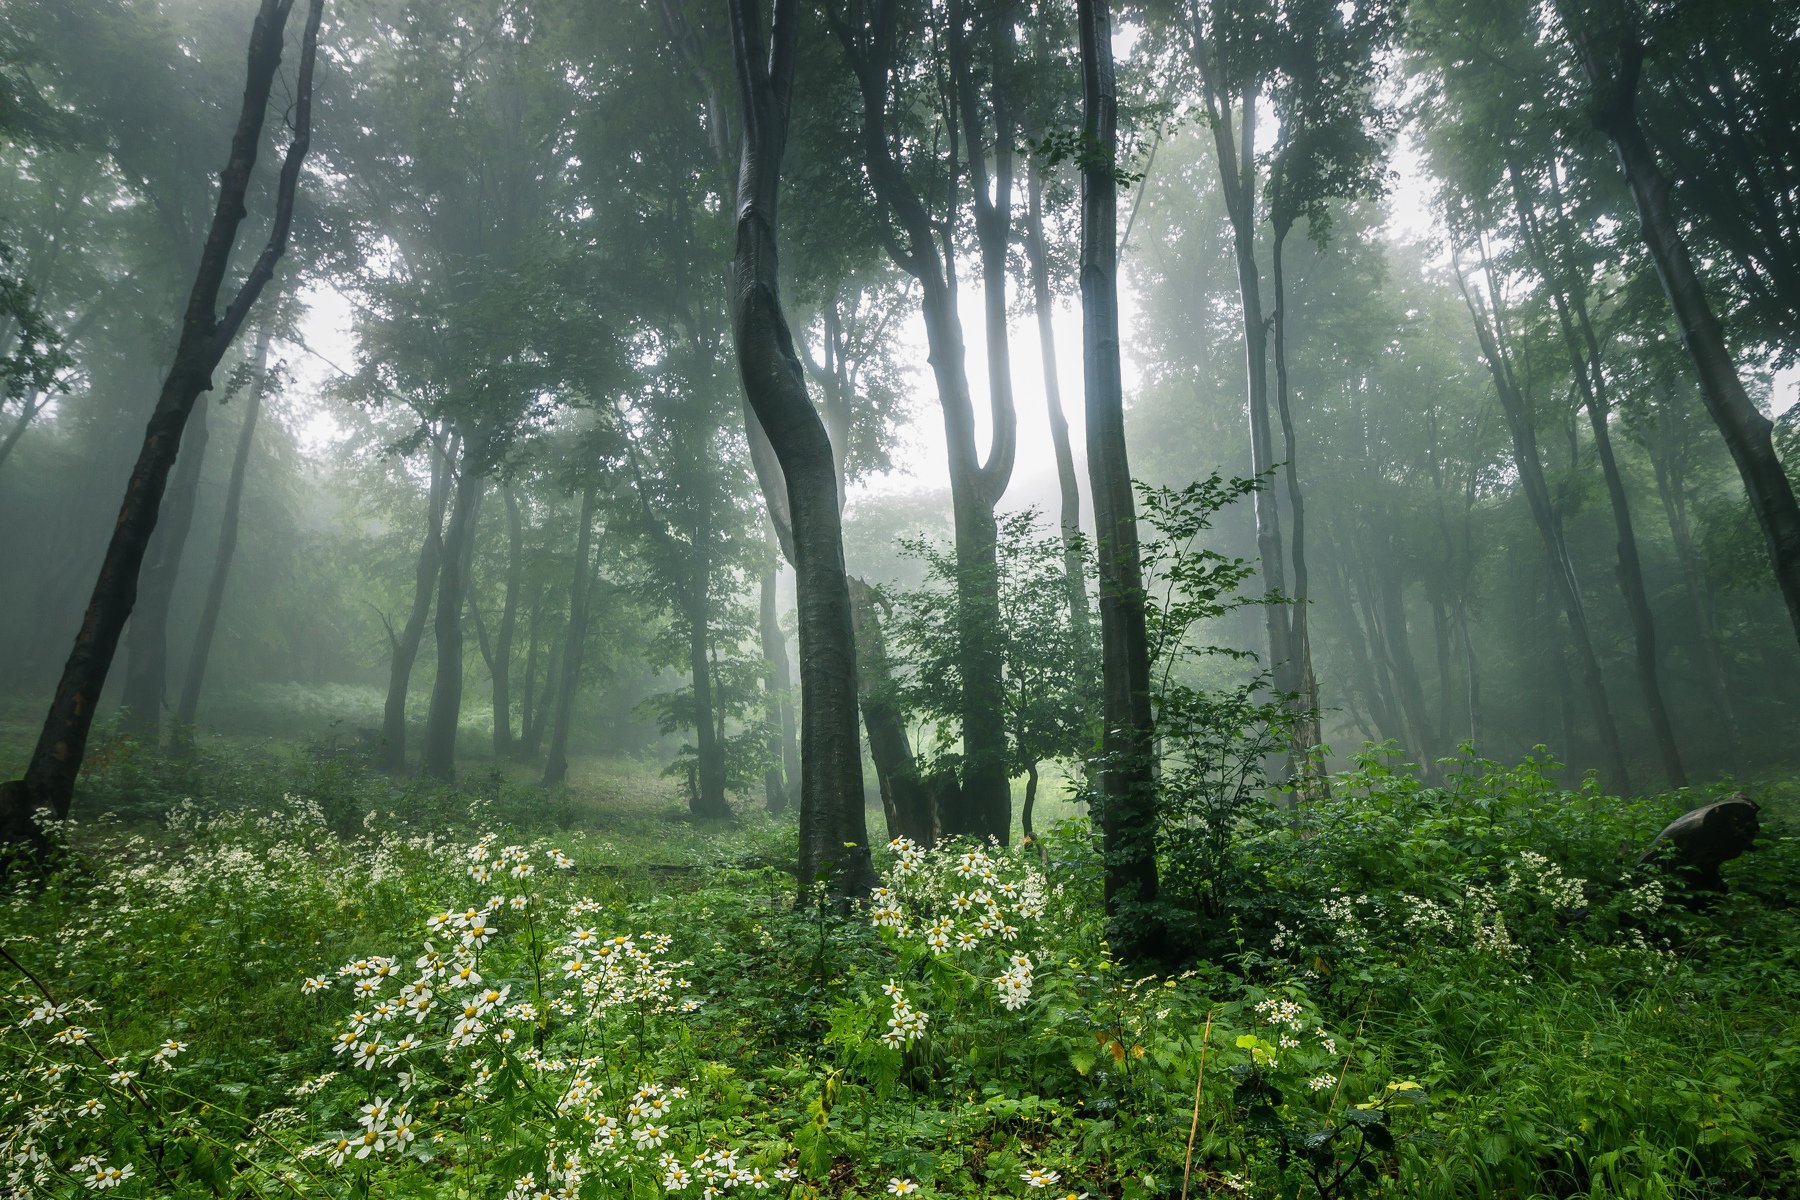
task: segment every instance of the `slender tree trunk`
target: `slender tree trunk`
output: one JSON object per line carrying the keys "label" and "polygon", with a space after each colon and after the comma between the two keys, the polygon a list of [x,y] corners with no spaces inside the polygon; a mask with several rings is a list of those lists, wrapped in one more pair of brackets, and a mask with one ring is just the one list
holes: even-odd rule
{"label": "slender tree trunk", "polygon": [[821,880],[840,898],[864,895],[875,879],[867,834],[857,720],[857,683],[853,619],[843,552],[836,471],[829,437],[806,392],[805,376],[779,296],[778,200],[798,42],[799,0],[773,0],[772,20],[765,22],[758,0],[730,0],[728,5],[742,120],[742,159],[736,203],[736,240],[732,267],[731,320],[741,379],[751,410],[779,463],[791,525],[799,620],[802,764],[798,882],[802,898]]}
{"label": "slender tree trunk", "polygon": [[[1637,676],[1655,740],[1670,787],[1686,787],[1687,780],[1662,691],[1656,629],[1643,574],[1625,486],[1613,450],[1609,427],[1610,399],[1599,346],[1584,299],[1585,287],[1578,276],[1576,264],[1566,260],[1560,273],[1553,264],[1517,163],[1507,164],[1521,232],[1551,296],[1570,365],[1591,428],[1615,527],[1616,545],[1615,575],[1632,625]],[[1559,201],[1558,226],[1562,223]]]}
{"label": "slender tree trunk", "polygon": [[425,728],[420,770],[424,776],[446,782],[454,779],[456,742],[462,696],[465,653],[462,618],[485,479],[478,473],[471,443],[467,439],[451,502],[439,571],[435,629],[436,671]]}
{"label": "slender tree trunk", "polygon": [[523,554],[524,532],[521,510],[515,491],[509,486],[504,492],[508,526],[508,567],[502,612],[496,633],[491,671],[493,684],[494,751],[496,759],[502,761],[511,756],[513,749],[511,685],[511,666],[519,603],[523,580]]}
{"label": "slender tree trunk", "polygon": [[1080,493],[1068,424],[1062,407],[1053,324],[1054,301],[1049,281],[1048,254],[1043,223],[1043,179],[1034,158],[1028,165],[1027,178],[1028,201],[1024,243],[1032,289],[1047,412],[1057,470],[1060,500],[1059,519],[1074,648],[1082,663],[1092,660],[1091,616],[1080,528]]}
{"label": "slender tree trunk", "polygon": [[190,652],[188,667],[173,724],[173,736],[177,747],[185,753],[192,752],[197,709],[220,616],[238,537],[243,494],[261,408],[268,388],[267,363],[276,318],[273,312],[260,330],[254,354],[254,374],[246,404],[225,497],[219,537],[210,582]]}
{"label": "slender tree trunk", "polygon": [[1581,664],[1583,683],[1605,764],[1607,787],[1618,795],[1627,793],[1630,785],[1623,752],[1561,526],[1543,472],[1530,405],[1513,378],[1510,365],[1489,318],[1467,286],[1458,268],[1457,280],[1472,317],[1483,356],[1488,363],[1506,417],[1520,480],[1546,553],[1551,587],[1566,617],[1570,638]]}
{"label": "slender tree trunk", "polygon": [[1145,606],[1134,502],[1124,429],[1117,290],[1116,99],[1109,0],[1077,0],[1084,99],[1084,138],[1098,149],[1083,166],[1081,266],[1087,453],[1095,517],[1104,691],[1104,733],[1097,799],[1104,852],[1104,895],[1113,950],[1129,961],[1166,957],[1168,936],[1154,910],[1158,895],[1154,736]]}
{"label": "slender tree trunk", "polygon": [[244,97],[212,222],[202,252],[173,361],[147,428],[89,604],[25,775],[0,787],[0,840],[43,845],[31,816],[38,807],[48,807],[59,820],[67,816],[97,703],[121,635],[135,603],[139,572],[189,415],[285,250],[300,168],[309,144],[313,67],[323,0],[310,0],[294,92],[294,134],[280,172],[274,221],[264,248],[221,315],[218,308],[263,130],[266,109],[283,50],[283,33],[293,0],[261,0],[251,35]]}
{"label": "slender tree trunk", "polygon": [[1283,437],[1286,479],[1292,522],[1291,552],[1293,567],[1292,603],[1282,615],[1288,624],[1287,645],[1293,666],[1289,674],[1298,697],[1291,736],[1292,776],[1301,782],[1303,796],[1329,796],[1329,778],[1322,770],[1314,770],[1312,754],[1322,742],[1317,684],[1310,652],[1309,609],[1309,576],[1305,554],[1305,502],[1297,471],[1296,430],[1290,403],[1285,340],[1286,313],[1283,250],[1291,225],[1277,225],[1272,237],[1272,278],[1275,295],[1273,320],[1277,410]]}
{"label": "slender tree trunk", "polygon": [[[1236,80],[1196,26],[1191,48],[1201,79],[1233,241],[1240,296],[1246,360],[1246,404],[1254,475],[1263,483],[1252,499],[1265,601],[1264,615],[1268,648],[1268,667],[1277,692],[1297,694],[1300,674],[1291,643],[1290,618],[1278,599],[1287,593],[1278,501],[1271,489],[1274,458],[1268,395],[1268,325],[1262,308],[1260,270],[1256,260],[1257,182],[1255,87],[1250,79]],[[1237,121],[1233,123],[1233,100],[1238,104]]]}
{"label": "slender tree trunk", "polygon": [[1594,93],[1594,124],[1611,139],[1639,216],[1642,236],[1668,299],[1683,344],[1693,362],[1707,408],[1729,448],[1765,538],[1773,572],[1797,634],[1800,638],[1800,507],[1772,441],[1773,425],[1748,396],[1727,346],[1724,331],[1696,271],[1673,206],[1670,185],[1644,135],[1636,106],[1644,49],[1630,6],[1620,0],[1604,0],[1600,28],[1591,28],[1573,0],[1558,0],[1557,9]]}
{"label": "slender tree trunk", "polygon": [[168,622],[186,543],[192,527],[209,438],[206,397],[202,395],[196,402],[181,444],[186,453],[179,454],[149,551],[147,565],[140,574],[137,598],[125,636],[128,654],[120,728],[151,747],[159,745],[168,678]]}
{"label": "slender tree trunk", "polygon": [[592,593],[598,573],[598,562],[592,551],[594,517],[598,502],[598,490],[590,485],[584,492],[570,587],[569,619],[561,659],[560,678],[555,681],[555,705],[553,723],[542,783],[546,787],[559,787],[566,782],[568,767],[567,750],[574,704],[578,691]]}
{"label": "slender tree trunk", "polygon": [[396,771],[404,769],[408,728],[406,711],[411,675],[430,613],[443,551],[443,519],[450,489],[451,463],[457,453],[457,444],[453,439],[449,446],[434,444],[425,533],[415,568],[414,598],[408,617],[399,635],[390,637],[390,671],[384,709],[380,764],[383,770]]}

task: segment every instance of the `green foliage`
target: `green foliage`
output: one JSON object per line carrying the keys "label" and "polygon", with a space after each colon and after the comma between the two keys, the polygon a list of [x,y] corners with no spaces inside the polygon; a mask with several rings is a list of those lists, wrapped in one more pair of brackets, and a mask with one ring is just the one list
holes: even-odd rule
{"label": "green foliage", "polygon": [[[1544,757],[1508,769],[1464,755],[1431,788],[1377,750],[1323,797],[1238,822],[1233,853],[1258,891],[1232,907],[1241,934],[1231,965],[1136,979],[1101,941],[1098,861],[1086,826],[1065,822],[1032,848],[892,846],[882,886],[862,913],[789,903],[792,828],[754,827],[721,839],[666,824],[675,796],[614,800],[550,842],[547,816],[503,782],[444,790],[409,810],[405,791],[349,763],[326,771],[312,758],[214,757],[188,780],[198,793],[155,825],[65,827],[61,867],[8,893],[0,1147],[23,1195],[70,1196],[113,1169],[119,1196],[699,1195],[707,1180],[732,1194],[783,1197],[951,1196],[1711,1196],[1787,1194],[1800,1180],[1800,958],[1790,894],[1800,871],[1792,786],[1762,795],[1771,836],[1727,873],[1734,892],[1712,913],[1653,908],[1635,852],[1677,805],[1562,790]],[[325,809],[353,794],[370,807],[339,830]]]}
{"label": "green foliage", "polygon": [[[1046,761],[1077,758],[1096,740],[1089,723],[1097,709],[1098,664],[1091,647],[1083,646],[1073,625],[1061,535],[1046,528],[1036,508],[999,517],[995,568],[999,601],[996,629],[982,631],[1001,645],[1008,769],[1015,777]],[[962,695],[960,641],[956,595],[958,567],[953,550],[941,543],[902,537],[899,543],[906,555],[924,564],[924,579],[920,588],[892,590],[891,648],[901,663],[896,675],[897,701],[914,720],[930,725],[933,737],[923,756],[929,761],[954,753],[959,743]]]}

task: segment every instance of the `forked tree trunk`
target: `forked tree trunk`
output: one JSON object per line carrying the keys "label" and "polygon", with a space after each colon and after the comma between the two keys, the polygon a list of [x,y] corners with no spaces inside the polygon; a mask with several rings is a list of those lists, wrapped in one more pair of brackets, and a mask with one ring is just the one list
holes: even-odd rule
{"label": "forked tree trunk", "polygon": [[244,98],[221,181],[219,198],[202,253],[173,359],[129,481],[95,587],[36,746],[22,778],[0,786],[0,840],[43,845],[32,818],[35,810],[47,806],[58,820],[67,817],[97,703],[123,629],[135,603],[139,573],[186,424],[197,398],[211,387],[213,373],[285,251],[299,174],[309,143],[313,69],[324,0],[309,0],[300,62],[293,87],[294,134],[280,172],[273,226],[263,249],[221,315],[218,304],[240,224],[246,214],[245,199],[258,151],[269,99],[282,55],[285,26],[295,0],[261,0],[250,38]]}
{"label": "forked tree trunk", "polygon": [[1611,139],[1640,219],[1641,234],[1668,299],[1683,344],[1693,362],[1707,408],[1729,448],[1764,536],[1772,568],[1796,634],[1800,638],[1800,506],[1774,446],[1772,422],[1758,409],[1745,390],[1725,340],[1724,331],[1696,271],[1672,203],[1671,189],[1642,130],[1637,104],[1645,48],[1631,6],[1623,0],[1601,0],[1592,6],[1559,0],[1556,7],[1594,94],[1594,124]]}
{"label": "forked tree trunk", "polygon": [[450,490],[451,462],[456,455],[456,443],[453,439],[448,447],[434,442],[425,531],[416,564],[413,601],[407,620],[397,635],[391,634],[389,681],[385,700],[379,765],[386,771],[404,770],[408,729],[406,710],[412,674],[432,605],[443,549],[443,520]]}
{"label": "forked tree trunk", "polygon": [[540,629],[542,601],[540,586],[534,582],[527,617],[527,654],[521,692],[520,737],[514,742],[514,757],[525,758],[525,742],[530,738],[536,715],[535,696],[540,645]]}
{"label": "forked tree trunk", "polygon": [[173,725],[173,737],[179,751],[192,752],[195,720],[238,539],[243,494],[260,413],[268,387],[267,361],[276,318],[273,311],[259,332],[254,357],[254,377],[251,382],[225,497],[218,543],[208,589],[191,648],[187,670]]}
{"label": "forked tree trunk", "polygon": [[1109,0],[1077,0],[1084,99],[1084,138],[1097,149],[1083,166],[1081,282],[1088,463],[1095,515],[1104,680],[1104,732],[1098,796],[1104,857],[1104,894],[1112,949],[1130,962],[1167,957],[1167,934],[1155,913],[1158,889],[1154,738],[1146,617],[1134,502],[1124,429],[1117,290],[1116,98]]}
{"label": "forked tree trunk", "polygon": [[[857,78],[862,102],[862,161],[872,190],[900,232],[888,242],[889,256],[921,285],[921,307],[933,376],[944,421],[952,498],[956,571],[956,624],[962,692],[957,712],[964,746],[959,800],[944,807],[943,832],[1005,839],[1010,836],[1010,798],[1004,717],[1003,662],[997,632],[1000,621],[995,508],[1011,477],[1016,449],[1016,417],[1008,387],[994,386],[999,377],[990,376],[991,435],[985,463],[977,447],[974,409],[970,394],[950,238],[939,247],[939,225],[895,151],[886,123],[893,92],[896,10],[879,4],[867,12],[874,28],[852,27],[849,13],[827,5],[827,16]],[[985,173],[977,137],[967,164],[973,173]],[[1000,204],[984,198],[976,211],[992,208],[990,224],[998,221]],[[959,130],[950,119],[951,155],[955,159]],[[957,104],[945,115],[954,119]]]}
{"label": "forked tree trunk", "polygon": [[862,791],[854,630],[843,552],[836,471],[829,437],[806,392],[805,376],[779,296],[778,203],[801,16],[799,0],[773,0],[772,20],[766,22],[758,0],[728,0],[734,67],[739,86],[742,139],[731,294],[732,332],[746,399],[779,464],[792,538],[798,608],[802,698],[799,887],[802,899],[821,881],[841,898],[865,895],[874,880]]}
{"label": "forked tree trunk", "polygon": [[126,632],[127,664],[120,728],[152,748],[159,746],[168,679],[168,622],[186,543],[192,528],[209,437],[206,396],[202,395],[195,403],[162,507],[147,563],[140,576],[137,597]]}

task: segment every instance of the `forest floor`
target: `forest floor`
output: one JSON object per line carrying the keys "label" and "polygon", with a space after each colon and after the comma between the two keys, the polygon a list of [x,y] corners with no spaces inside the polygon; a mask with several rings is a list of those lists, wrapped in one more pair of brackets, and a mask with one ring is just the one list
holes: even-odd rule
{"label": "forest floor", "polygon": [[[1541,764],[1462,763],[1431,789],[1376,755],[1339,780],[1329,802],[1242,816],[1217,854],[1171,860],[1168,893],[1204,953],[1179,970],[1141,974],[1106,953],[1095,852],[1080,820],[1062,820],[1039,847],[891,847],[879,856],[887,891],[852,913],[793,902],[792,825],[753,811],[726,825],[688,822],[675,784],[636,760],[583,760],[553,798],[520,773],[471,770],[454,790],[392,781],[330,743],[210,742],[196,764],[171,764],[115,739],[101,742],[64,853],[48,878],[13,875],[0,964],[0,1169],[14,1194],[589,1197],[720,1196],[1601,1196],[1786,1197],[1800,1194],[1800,788],[1766,786],[1760,848],[1726,868],[1731,893],[1696,913],[1634,859],[1662,823],[1701,796],[1626,800],[1559,788]],[[0,725],[0,767],[19,765],[22,723]],[[1065,813],[1042,798],[1040,829]]]}

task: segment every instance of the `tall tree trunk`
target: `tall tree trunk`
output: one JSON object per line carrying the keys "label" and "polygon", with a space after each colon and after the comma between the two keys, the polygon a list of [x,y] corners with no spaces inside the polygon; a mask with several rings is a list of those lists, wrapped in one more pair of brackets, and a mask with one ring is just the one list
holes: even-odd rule
{"label": "tall tree trunk", "polygon": [[1043,222],[1043,179],[1035,158],[1028,162],[1027,177],[1028,200],[1024,242],[1032,290],[1048,419],[1056,464],[1060,498],[1059,521],[1074,648],[1081,662],[1091,661],[1092,647],[1091,615],[1080,529],[1080,494],[1069,429],[1061,401],[1053,322],[1054,302],[1049,280],[1048,253]]}
{"label": "tall tree trunk", "polygon": [[1117,142],[1117,112],[1109,0],[1077,0],[1084,101],[1084,139],[1096,149],[1083,166],[1081,257],[1080,261],[1087,452],[1095,517],[1104,691],[1104,730],[1098,795],[1104,856],[1104,895],[1112,948],[1128,961],[1166,957],[1168,936],[1155,912],[1158,889],[1154,738],[1146,616],[1134,501],[1124,428],[1117,294],[1117,181],[1114,173]]}
{"label": "tall tree trunk", "polygon": [[[1661,688],[1657,638],[1625,487],[1614,453],[1609,428],[1611,404],[1600,348],[1585,301],[1586,288],[1565,237],[1562,271],[1553,263],[1517,163],[1508,162],[1508,170],[1521,232],[1550,294],[1577,389],[1590,424],[1615,527],[1617,563],[1614,571],[1633,628],[1636,671],[1654,737],[1671,788],[1686,787],[1687,780]],[[1563,222],[1559,196],[1554,217],[1560,230]]]}
{"label": "tall tree trunk", "polygon": [[148,564],[140,574],[137,598],[125,636],[128,654],[120,728],[151,747],[159,746],[168,677],[168,622],[186,542],[192,527],[209,438],[206,397],[202,395],[197,401],[182,440],[182,450],[163,500],[156,531],[149,547]]}
{"label": "tall tree trunk", "polygon": [[238,538],[243,494],[261,408],[268,388],[267,361],[276,319],[274,310],[260,329],[254,353],[254,371],[227,487],[212,574],[190,652],[188,665],[173,724],[173,737],[178,750],[192,752],[197,709],[218,624]]}
{"label": "tall tree trunk", "polygon": [[511,684],[511,666],[519,602],[523,581],[523,552],[524,534],[521,510],[515,490],[509,486],[504,491],[508,525],[508,566],[502,612],[495,637],[493,663],[491,667],[495,758],[502,761],[511,756],[513,748]]}
{"label": "tall tree trunk", "polygon": [[[987,462],[979,454],[956,291],[952,238],[938,242],[941,229],[895,151],[887,129],[887,109],[892,97],[895,10],[888,5],[869,10],[877,31],[851,29],[845,12],[828,5],[827,15],[858,79],[862,102],[862,160],[873,192],[900,232],[887,240],[893,261],[919,282],[929,356],[944,421],[952,498],[956,571],[956,625],[962,689],[958,712],[963,744],[960,798],[943,811],[944,833],[1009,838],[1010,798],[1004,719],[1003,663],[997,631],[1000,621],[995,508],[1011,476],[1016,449],[1016,415],[1004,377],[990,374],[991,434]],[[1010,195],[1002,202],[986,196],[984,151],[977,131],[971,131],[967,165],[977,184],[977,223],[990,228],[1010,219]],[[958,103],[945,103],[953,161],[964,138],[956,120]],[[945,179],[951,199],[939,216],[953,212],[957,171]]]}
{"label": "tall tree trunk", "polygon": [[456,743],[462,696],[465,652],[462,619],[485,480],[479,473],[473,443],[466,438],[444,536],[443,551],[439,568],[435,627],[436,671],[424,733],[420,770],[424,776],[447,782],[454,779]]}
{"label": "tall tree trunk", "polygon": [[1618,795],[1629,791],[1629,777],[1617,731],[1561,525],[1543,473],[1531,406],[1515,381],[1497,331],[1464,280],[1458,264],[1457,281],[1473,321],[1483,356],[1487,362],[1506,418],[1521,484],[1546,554],[1552,591],[1564,612],[1571,641],[1581,663],[1583,684],[1604,760],[1607,787]]}
{"label": "tall tree trunk", "polygon": [[1302,796],[1329,796],[1329,778],[1323,771],[1314,768],[1313,752],[1322,744],[1317,684],[1310,651],[1309,610],[1309,576],[1305,553],[1305,517],[1304,498],[1297,472],[1295,424],[1290,403],[1285,340],[1286,315],[1283,249],[1292,225],[1278,223],[1272,234],[1272,278],[1275,296],[1273,320],[1277,410],[1283,437],[1286,479],[1292,522],[1291,552],[1293,567],[1292,603],[1286,611],[1288,651],[1294,664],[1289,676],[1297,697],[1291,735],[1292,776],[1301,783]]}
{"label": "tall tree trunk", "polygon": [[97,703],[123,629],[135,603],[139,572],[186,424],[197,398],[211,387],[211,376],[285,252],[299,172],[309,144],[313,68],[323,0],[310,0],[294,92],[294,134],[279,174],[275,216],[265,246],[222,314],[217,310],[263,130],[266,109],[283,50],[283,33],[294,0],[261,0],[251,34],[243,104],[173,360],[147,428],[91,598],[24,777],[0,786],[0,840],[42,845],[31,814],[47,806],[58,819],[66,819]]}
{"label": "tall tree trunk", "polygon": [[1246,366],[1246,400],[1253,473],[1263,484],[1253,495],[1253,508],[1264,592],[1268,666],[1276,691],[1296,695],[1300,673],[1291,646],[1290,619],[1279,599],[1287,593],[1278,501],[1271,489],[1275,467],[1268,395],[1268,325],[1262,308],[1260,270],[1256,260],[1255,231],[1258,222],[1255,88],[1251,79],[1239,80],[1196,22],[1192,32],[1190,50],[1201,78],[1208,124],[1212,131],[1221,187],[1231,230],[1239,286]]}
{"label": "tall tree trunk", "polygon": [[569,615],[561,659],[560,676],[555,682],[555,703],[550,742],[542,782],[544,787],[558,787],[566,782],[568,768],[567,749],[575,699],[578,693],[592,594],[598,572],[598,558],[592,554],[594,517],[598,502],[598,490],[591,485],[584,492],[570,587]]}
{"label": "tall tree trunk", "polygon": [[443,551],[443,519],[450,489],[451,463],[457,455],[459,443],[452,439],[448,445],[434,442],[425,531],[415,568],[414,596],[407,620],[398,636],[390,633],[390,670],[384,708],[380,766],[386,771],[404,770],[408,728],[406,710],[412,672],[430,613]]}
{"label": "tall tree trunk", "polygon": [[808,396],[804,373],[779,296],[778,201],[798,43],[799,0],[773,0],[772,21],[765,22],[758,0],[728,0],[734,65],[740,96],[742,159],[736,202],[736,239],[732,266],[731,321],[741,380],[756,423],[773,449],[786,486],[772,490],[784,495],[791,528],[799,621],[802,764],[798,882],[802,898],[821,880],[841,898],[864,895],[875,878],[868,845],[857,720],[857,685],[854,631],[841,534],[840,501],[830,439]]}
{"label": "tall tree trunk", "polygon": [[[1668,299],[1683,344],[1693,362],[1707,408],[1729,448],[1765,538],[1773,572],[1797,634],[1800,638],[1800,507],[1772,441],[1772,423],[1748,397],[1727,346],[1724,331],[1699,278],[1673,208],[1670,185],[1644,135],[1636,106],[1645,49],[1630,5],[1621,0],[1603,0],[1595,7],[1559,0],[1556,7],[1594,93],[1594,124],[1611,139],[1639,215],[1642,235]],[[1590,26],[1590,13],[1600,19]]]}

